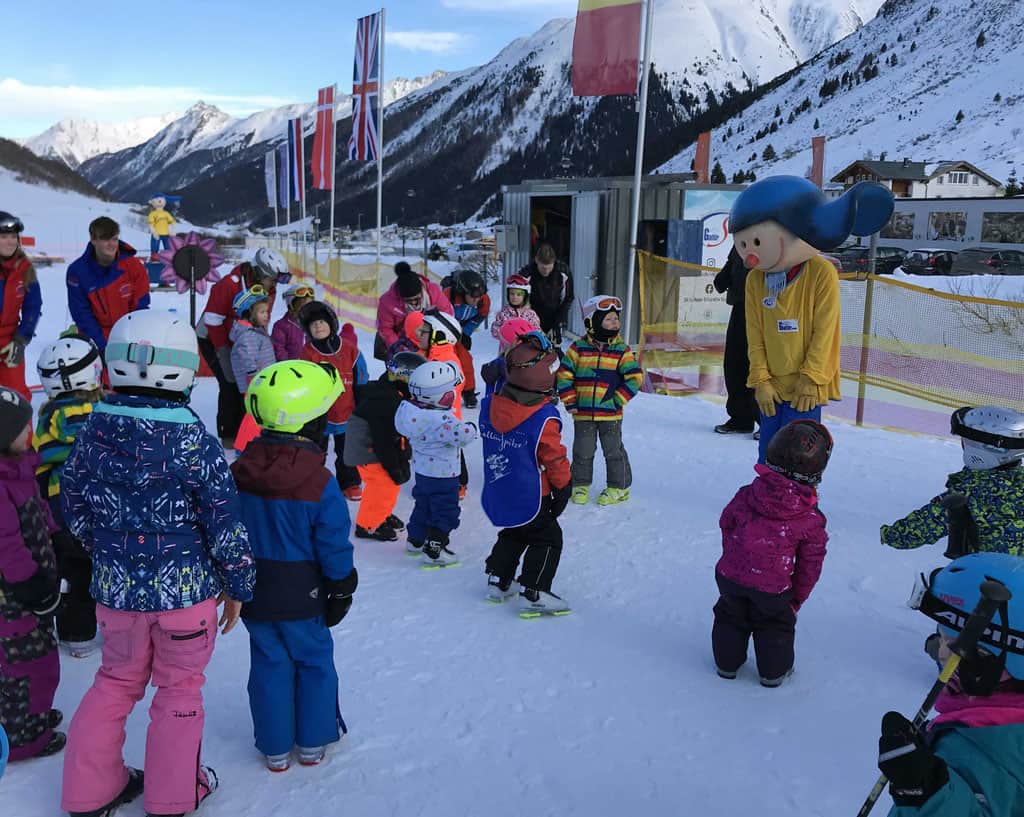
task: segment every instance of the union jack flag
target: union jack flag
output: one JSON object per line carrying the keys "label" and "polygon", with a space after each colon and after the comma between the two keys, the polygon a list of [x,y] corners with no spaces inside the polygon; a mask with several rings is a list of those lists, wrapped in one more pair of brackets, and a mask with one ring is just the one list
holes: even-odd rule
{"label": "union jack flag", "polygon": [[348,159],[363,161],[376,160],[378,155],[378,143],[377,120],[378,116],[380,75],[380,12],[358,19],[354,67],[352,99],[353,103],[352,134],[348,143]]}

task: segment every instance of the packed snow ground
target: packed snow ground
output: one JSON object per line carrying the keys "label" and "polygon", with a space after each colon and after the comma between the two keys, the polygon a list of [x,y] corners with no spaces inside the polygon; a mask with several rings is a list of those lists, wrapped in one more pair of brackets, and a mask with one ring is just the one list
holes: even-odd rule
{"label": "packed snow ground", "polygon": [[[486,604],[483,564],[496,535],[480,508],[481,457],[479,444],[468,448],[471,483],[460,529],[451,537],[462,566],[428,573],[404,554],[404,544],[353,540],[361,581],[352,612],[334,632],[344,714],[351,732],[320,766],[271,775],[254,747],[247,701],[248,643],[243,626],[221,639],[207,672],[204,761],[217,769],[222,788],[201,809],[211,817],[332,813],[434,817],[482,813],[495,817],[529,814],[577,817],[629,814],[668,817],[684,814],[777,816],[854,814],[875,778],[877,728],[881,714],[892,707],[912,714],[935,677],[933,667],[920,648],[930,623],[904,605],[917,573],[943,563],[942,544],[914,552],[895,552],[878,545],[878,527],[930,499],[961,460],[954,442],[832,423],[836,446],[820,499],[832,538],[821,581],[799,615],[796,675],[779,690],[761,688],[751,660],[734,682],[714,674],[710,647],[715,563],[720,553],[719,514],[736,489],[751,480],[757,445],[750,439],[712,434],[725,411],[712,401],[640,395],[627,409],[624,432],[635,475],[631,501],[619,507],[569,506],[563,518],[565,549],[554,589],[571,601],[573,614],[562,619],[520,620],[511,608]],[[0,811],[20,817],[50,817],[59,812],[61,756],[12,765],[0,783]],[[70,718],[99,665],[99,656],[77,661],[62,656],[62,682],[55,702]],[[43,271],[45,315],[31,357],[65,325],[63,269]],[[143,702],[129,720],[125,759],[141,767],[148,713]],[[209,428],[214,426],[216,386],[202,379],[192,401]],[[157,292],[153,304],[187,312],[187,297]],[[478,365],[496,350],[486,329],[474,345]],[[408,519],[412,502],[406,486],[396,512]],[[118,813],[127,817],[143,814],[138,800]],[[594,487],[603,488],[603,462],[598,456]]]}

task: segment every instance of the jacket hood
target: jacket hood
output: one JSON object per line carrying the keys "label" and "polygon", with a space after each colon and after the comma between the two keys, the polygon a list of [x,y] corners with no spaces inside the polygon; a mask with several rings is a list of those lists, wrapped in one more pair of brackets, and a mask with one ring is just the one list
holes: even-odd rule
{"label": "jacket hood", "polygon": [[251,494],[267,497],[293,492],[296,487],[308,482],[313,474],[322,473],[326,454],[313,443],[299,437],[276,435],[272,437],[261,436],[248,444],[244,452],[231,467],[238,489]]}
{"label": "jacket hood", "polygon": [[17,481],[34,478],[36,468],[41,462],[41,456],[36,452],[31,450],[16,456],[0,456],[0,479],[7,481]]}
{"label": "jacket hood", "polygon": [[507,433],[522,423],[548,403],[549,402],[543,399],[535,405],[524,405],[502,394],[495,394],[490,405],[490,422],[498,433]]}
{"label": "jacket hood", "polygon": [[747,496],[747,501],[758,514],[770,518],[784,520],[796,518],[817,506],[817,495],[813,488],[793,481],[763,465],[755,465],[755,471],[759,474],[751,486],[751,490]]}

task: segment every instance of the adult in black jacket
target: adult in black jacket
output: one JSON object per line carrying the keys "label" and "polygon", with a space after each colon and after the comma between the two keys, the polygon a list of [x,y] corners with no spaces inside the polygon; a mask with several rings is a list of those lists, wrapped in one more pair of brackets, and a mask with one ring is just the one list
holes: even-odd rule
{"label": "adult in black jacket", "polygon": [[746,386],[749,369],[745,314],[745,284],[748,271],[737,251],[733,247],[725,264],[714,280],[714,287],[719,293],[726,292],[726,301],[732,308],[727,329],[724,356],[724,371],[727,394],[726,409],[730,419],[714,427],[715,432],[723,434],[753,432],[759,417],[759,412],[752,389]]}
{"label": "adult in black jacket", "polygon": [[562,331],[568,324],[568,314],[574,299],[573,281],[570,270],[564,262],[558,261],[551,243],[543,242],[538,247],[533,261],[521,269],[519,274],[530,279],[530,305],[539,317],[541,329],[555,345],[562,343]]}

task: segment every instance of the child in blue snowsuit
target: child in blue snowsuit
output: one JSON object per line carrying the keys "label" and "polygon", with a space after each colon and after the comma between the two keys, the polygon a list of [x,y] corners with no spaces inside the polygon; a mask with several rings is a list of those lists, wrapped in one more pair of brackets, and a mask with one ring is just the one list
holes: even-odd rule
{"label": "child in blue snowsuit", "polygon": [[313,766],[323,759],[327,745],[340,739],[339,730],[347,731],[340,712],[331,628],[347,614],[358,580],[349,536],[350,516],[338,482],[324,465],[327,442],[327,412],[344,388],[336,369],[307,361],[285,361],[262,370],[251,383],[247,396],[248,409],[263,430],[232,466],[242,505],[242,514],[257,563],[257,579],[253,600],[242,607],[242,619],[250,634],[251,664],[248,689],[257,748],[265,755],[268,768],[276,773],[288,769],[293,746],[300,764]]}

